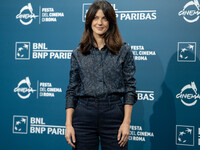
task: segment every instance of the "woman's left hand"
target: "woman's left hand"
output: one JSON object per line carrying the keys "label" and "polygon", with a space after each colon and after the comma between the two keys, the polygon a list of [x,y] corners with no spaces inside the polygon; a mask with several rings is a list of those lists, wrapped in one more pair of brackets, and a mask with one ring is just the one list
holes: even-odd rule
{"label": "woman's left hand", "polygon": [[124,146],[122,147],[124,147],[127,142],[129,138],[130,130],[130,124],[126,123],[123,122],[120,127],[118,131],[118,137],[117,137],[119,142],[117,143],[120,144],[120,147]]}

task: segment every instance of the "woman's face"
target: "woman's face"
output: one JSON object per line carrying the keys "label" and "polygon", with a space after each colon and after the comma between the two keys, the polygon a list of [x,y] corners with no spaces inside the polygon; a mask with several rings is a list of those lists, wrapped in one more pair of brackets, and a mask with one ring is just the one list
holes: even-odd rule
{"label": "woman's face", "polygon": [[109,27],[109,23],[102,10],[100,8],[95,15],[95,16],[92,22],[91,27],[93,31],[93,35],[95,36],[99,36],[103,35],[107,31]]}

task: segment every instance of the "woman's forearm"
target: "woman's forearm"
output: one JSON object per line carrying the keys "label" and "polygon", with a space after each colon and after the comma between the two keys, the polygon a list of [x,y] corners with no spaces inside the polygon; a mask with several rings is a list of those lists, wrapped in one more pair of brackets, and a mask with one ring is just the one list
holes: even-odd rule
{"label": "woman's forearm", "polygon": [[72,125],[72,119],[74,111],[74,108],[67,108],[66,111],[66,127],[68,125]]}
{"label": "woman's forearm", "polygon": [[131,122],[131,117],[133,105],[126,104],[125,106],[124,104],[124,118],[123,123],[125,123],[130,124]]}

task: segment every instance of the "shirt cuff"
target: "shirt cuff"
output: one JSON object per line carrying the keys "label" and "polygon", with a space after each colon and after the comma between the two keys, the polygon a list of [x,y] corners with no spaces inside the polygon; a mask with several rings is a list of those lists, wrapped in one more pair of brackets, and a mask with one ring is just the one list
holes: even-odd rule
{"label": "shirt cuff", "polygon": [[68,97],[66,100],[66,105],[65,109],[70,108],[75,108],[76,106],[76,100],[72,97]]}
{"label": "shirt cuff", "polygon": [[136,103],[137,99],[137,94],[131,95],[133,94],[129,95],[131,94],[126,94],[124,97],[124,104],[134,105]]}

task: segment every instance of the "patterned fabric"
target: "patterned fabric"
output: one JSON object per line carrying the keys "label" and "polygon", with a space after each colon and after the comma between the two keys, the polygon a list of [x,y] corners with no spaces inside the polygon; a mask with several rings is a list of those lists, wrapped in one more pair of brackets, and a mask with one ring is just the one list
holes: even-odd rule
{"label": "patterned fabric", "polygon": [[90,54],[86,55],[81,54],[79,47],[73,50],[71,57],[71,62],[70,77],[68,87],[66,93],[66,108],[75,108],[78,98],[83,97],[100,97],[105,95],[109,95],[116,94],[122,95],[125,104],[129,104],[133,105],[137,100],[136,88],[135,87],[136,81],[133,76],[135,72],[136,67],[134,61],[133,54],[129,45],[124,43],[121,48],[118,55],[112,54],[105,45],[101,50],[93,46],[90,51]]}

